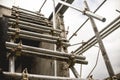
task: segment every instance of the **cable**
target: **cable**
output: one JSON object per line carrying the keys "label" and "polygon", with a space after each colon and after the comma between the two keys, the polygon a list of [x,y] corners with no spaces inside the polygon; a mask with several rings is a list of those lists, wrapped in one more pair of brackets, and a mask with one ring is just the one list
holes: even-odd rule
{"label": "cable", "polygon": [[119,13],[120,13],[120,10],[115,10]]}
{"label": "cable", "polygon": [[68,47],[75,46],[81,44],[82,44],[82,45],[86,43],[87,42],[79,42],[81,43],[77,43],[69,45]]}
{"label": "cable", "polygon": [[96,67],[98,63],[99,56],[100,50],[100,48],[99,48],[96,61],[95,65],[87,77],[88,79],[89,77],[93,71]]}
{"label": "cable", "polygon": [[48,0],[45,0],[41,6],[38,12],[39,13],[40,13],[42,8],[46,2]]}

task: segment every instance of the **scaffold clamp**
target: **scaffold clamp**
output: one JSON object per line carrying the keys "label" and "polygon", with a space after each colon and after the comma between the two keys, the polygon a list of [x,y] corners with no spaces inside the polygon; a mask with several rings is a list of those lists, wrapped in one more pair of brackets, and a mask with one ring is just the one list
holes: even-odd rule
{"label": "scaffold clamp", "polygon": [[22,80],[29,80],[28,77],[28,73],[27,68],[25,68],[22,73]]}

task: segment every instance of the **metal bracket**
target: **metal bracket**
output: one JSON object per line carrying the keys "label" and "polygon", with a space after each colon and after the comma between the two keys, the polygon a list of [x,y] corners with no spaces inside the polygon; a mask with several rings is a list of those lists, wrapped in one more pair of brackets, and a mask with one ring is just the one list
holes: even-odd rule
{"label": "metal bracket", "polygon": [[15,28],[15,31],[13,37],[14,39],[19,38],[20,29],[19,28]]}
{"label": "metal bracket", "polygon": [[64,65],[63,69],[67,69],[73,67],[75,63],[75,58],[74,54],[70,56],[69,59],[69,63],[68,61],[66,65],[65,63],[65,67]]}
{"label": "metal bracket", "polygon": [[71,60],[67,63],[69,64],[69,68],[73,66],[74,66],[75,62],[75,55],[73,54],[68,58]]}
{"label": "metal bracket", "polygon": [[74,66],[75,62],[75,55],[74,54],[69,57],[69,61],[65,64],[63,68],[64,70],[70,68]]}
{"label": "metal bracket", "polygon": [[20,21],[16,20],[16,22],[13,22],[12,25],[13,28],[20,28],[18,26],[18,22]]}
{"label": "metal bracket", "polygon": [[22,52],[21,53],[22,47],[22,43],[20,42],[17,47],[11,49],[11,53],[12,53],[14,54],[10,54],[13,55],[20,56]]}
{"label": "metal bracket", "polygon": [[62,44],[61,38],[60,37],[57,41],[56,46],[57,44],[57,50],[59,46],[60,47]]}

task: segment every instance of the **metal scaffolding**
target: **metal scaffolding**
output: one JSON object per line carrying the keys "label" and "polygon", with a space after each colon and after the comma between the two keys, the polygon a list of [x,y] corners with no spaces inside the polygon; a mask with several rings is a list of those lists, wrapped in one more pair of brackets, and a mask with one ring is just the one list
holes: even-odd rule
{"label": "metal scaffolding", "polygon": [[[88,49],[94,45],[98,42],[100,48],[106,64],[110,77],[112,77],[114,76],[114,72],[113,70],[105,49],[102,40],[104,38],[119,27],[120,27],[120,16],[118,17],[113,21],[105,28],[99,32],[98,31],[95,23],[93,19],[94,18],[100,21],[105,22],[106,20],[105,18],[99,15],[95,14],[95,13],[106,1],[106,0],[93,12],[90,11],[88,5],[86,1],[84,1],[85,8],[84,10],[80,10],[80,9],[75,7],[68,3],[67,2],[66,4],[67,0],[64,1],[58,0],[59,6],[61,3],[62,7],[63,5],[74,9],[89,17],[80,27],[69,39],[68,41],[66,38],[65,31],[63,28],[59,29],[56,27],[61,26],[57,24],[57,13],[62,10],[58,10],[58,12],[55,7],[55,0],[51,0],[53,1],[53,9],[52,15],[51,17],[50,15],[50,20],[52,16],[53,18],[52,19],[54,20],[50,21],[41,14],[40,13],[41,10],[47,0],[45,0],[39,11],[39,13],[33,12],[28,10],[13,6],[11,16],[4,15],[4,17],[8,18],[8,25],[9,25],[7,33],[9,37],[8,41],[5,42],[6,48],[9,54],[9,72],[3,71],[2,74],[8,77],[9,77],[26,80],[31,79],[39,79],[64,80],[82,80],[81,76],[79,74],[75,68],[74,65],[75,63],[84,64],[88,64],[88,61],[86,61],[86,57],[82,55],[81,54],[88,50]],[[27,70],[27,68],[22,71],[24,72],[19,73],[15,72],[15,57],[19,56],[17,55],[33,56],[47,59],[54,60],[54,76],[41,75],[37,74],[29,74]],[[81,46],[74,51],[70,53],[67,52],[67,47],[70,46],[69,41],[81,28],[88,20],[90,20],[94,31],[96,35],[86,42]],[[76,78],[62,77],[58,77],[57,74],[57,62],[59,61],[63,61],[65,65],[64,64],[63,68],[68,69],[70,68]],[[53,44],[54,47],[53,50],[38,47],[22,44],[22,40],[25,39],[26,39],[39,42],[45,42]],[[70,1],[70,3],[72,2],[74,1]],[[64,9],[63,14],[65,11]],[[60,9],[62,8],[61,6]]]}

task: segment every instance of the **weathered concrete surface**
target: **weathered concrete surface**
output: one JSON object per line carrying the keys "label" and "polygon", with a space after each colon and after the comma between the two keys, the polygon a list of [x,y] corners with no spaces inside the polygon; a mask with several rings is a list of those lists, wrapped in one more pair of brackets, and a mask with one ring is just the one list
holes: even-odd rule
{"label": "weathered concrete surface", "polygon": [[2,5],[0,5],[0,17],[2,17],[3,13],[5,15],[9,15],[10,17],[11,13],[11,9]]}

